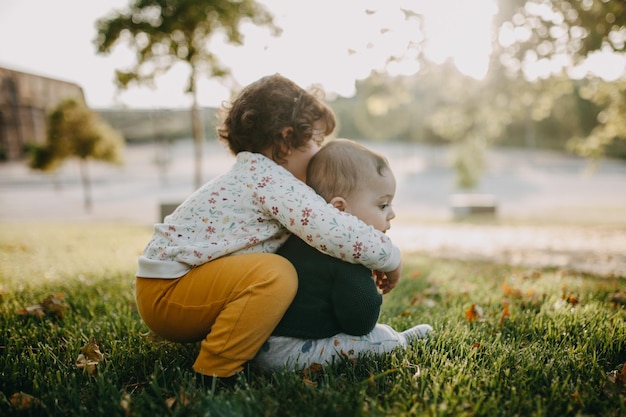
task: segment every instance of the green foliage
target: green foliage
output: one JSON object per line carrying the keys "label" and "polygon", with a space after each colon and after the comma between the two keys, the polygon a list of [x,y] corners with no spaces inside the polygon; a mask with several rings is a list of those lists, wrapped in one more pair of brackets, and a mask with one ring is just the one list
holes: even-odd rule
{"label": "green foliage", "polygon": [[48,116],[47,123],[47,144],[32,149],[31,168],[45,170],[54,170],[67,158],[75,157],[83,160],[92,159],[117,164],[122,163],[122,153],[124,146],[124,141],[120,134],[99,118],[97,114],[86,107],[83,103],[73,99],[63,100]]}
{"label": "green foliage", "polygon": [[[586,0],[504,0],[498,2],[492,58],[489,72],[483,81],[459,74],[450,61],[437,66],[422,59],[420,72],[412,77],[391,77],[375,73],[366,80],[358,83],[356,97],[335,100],[332,105],[341,120],[338,135],[379,141],[398,140],[453,143],[456,151],[451,164],[457,169],[457,184],[470,189],[477,184],[484,168],[484,151],[494,144],[523,144],[542,148],[565,149],[590,157],[624,156],[624,138],[624,79],[609,84],[592,76],[574,81],[563,73],[530,82],[524,77],[522,69],[526,63],[566,56],[576,63],[593,52],[605,49],[625,52],[626,7],[623,1]],[[135,0],[123,11],[114,13],[98,21],[95,44],[99,53],[108,54],[118,42],[127,42],[136,53],[136,62],[130,69],[117,71],[118,85],[123,88],[133,83],[151,82],[178,61],[187,62],[191,68],[188,90],[195,95],[195,82],[203,74],[216,77],[228,76],[229,72],[209,48],[211,38],[217,34],[225,34],[228,42],[239,44],[243,41],[239,26],[246,21],[265,26],[275,33],[279,32],[267,10],[253,1],[191,1]],[[193,135],[197,142],[202,142],[202,121],[192,117]],[[500,43],[502,33],[527,35]],[[407,45],[407,54],[421,48],[419,44]],[[403,9],[407,19],[416,19],[415,13]]]}
{"label": "green foliage", "polygon": [[[384,301],[381,321],[403,330],[416,323],[431,322],[436,332],[430,339],[414,343],[405,351],[367,356],[355,364],[340,361],[318,373],[279,372],[268,376],[249,368],[231,388],[197,386],[191,367],[200,346],[152,341],[140,335],[146,330],[135,308],[132,284],[138,255],[151,234],[149,227],[96,224],[88,225],[3,224],[0,239],[0,415],[145,416],[437,416],[568,416],[591,415],[620,416],[626,414],[626,392],[623,375],[626,358],[626,277],[598,278],[569,271],[536,270],[483,263],[434,260],[415,255],[405,256],[405,275],[399,285]],[[17,312],[52,293],[64,293],[68,307],[63,319],[24,317]],[[93,375],[74,366],[81,347],[94,337],[106,358]],[[21,391],[39,400],[20,410],[9,402],[13,394]],[[467,313],[472,304],[482,307],[483,315],[470,322]]]}
{"label": "green foliage", "polygon": [[59,103],[48,116],[47,123],[47,143],[42,146],[35,145],[30,148],[30,167],[38,170],[53,171],[67,159],[73,157],[78,158],[81,170],[81,177],[84,195],[84,206],[87,211],[91,210],[92,204],[90,179],[87,170],[87,162],[91,159],[119,165],[123,162],[122,154],[125,144],[122,136],[81,101],[73,99],[66,99]]}
{"label": "green foliage", "polygon": [[569,144],[570,149],[579,154],[596,159],[604,156],[606,150],[617,138],[626,141],[626,89],[626,79],[611,84],[598,79],[591,79],[580,90],[580,97],[591,102],[601,109],[597,116],[597,124],[586,137],[574,137]]}
{"label": "green foliage", "polygon": [[[269,26],[275,33],[278,29],[272,24],[272,17],[266,9],[253,0],[245,0],[234,2],[226,0],[176,0],[135,0],[129,4],[128,9],[100,19],[96,22],[97,36],[94,42],[99,53],[109,53],[118,41],[126,41],[136,52],[136,64],[130,71],[117,71],[117,79],[121,87],[125,87],[130,83],[151,81],[156,76],[168,71],[176,61],[187,62],[192,68],[192,77],[199,71],[208,71],[209,75],[220,77],[228,74],[229,69],[222,67],[219,61],[219,57],[209,50],[209,39],[218,32],[225,34],[229,43],[242,44],[240,25],[247,20],[255,24]],[[190,90],[196,82],[192,80],[189,85]]]}
{"label": "green foliage", "polygon": [[484,158],[485,146],[484,142],[477,139],[473,140],[466,139],[466,140],[455,145],[452,155],[452,166],[455,170],[456,174],[456,183],[459,188],[464,189],[471,189],[477,186],[484,171],[485,167],[485,162]]}
{"label": "green foliage", "polygon": [[242,44],[243,37],[239,27],[246,22],[251,22],[256,25],[267,26],[275,35],[280,31],[273,23],[273,17],[265,8],[254,0],[133,0],[129,5],[127,10],[117,12],[96,21],[97,35],[94,41],[98,53],[108,54],[119,41],[126,41],[136,54],[136,61],[130,70],[116,70],[117,87],[126,88],[133,83],[152,83],[156,77],[165,73],[178,61],[190,65],[189,81],[185,90],[192,95],[192,103],[191,121],[195,143],[196,162],[194,179],[196,188],[202,184],[201,151],[204,136],[202,116],[198,108],[197,81],[202,74],[213,77],[223,78],[230,74],[230,69],[223,66],[218,56],[209,49],[211,38],[219,33],[225,35],[227,42],[234,44]]}
{"label": "green foliage", "polygon": [[512,33],[517,32],[525,35],[504,47],[503,53],[510,57],[515,57],[521,62],[526,59],[539,59],[565,53],[577,62],[583,59],[591,53],[606,48],[619,52],[626,52],[626,46],[623,31],[626,26],[626,3],[622,1],[594,0],[498,0],[499,12],[496,18],[496,27]]}
{"label": "green foliage", "polygon": [[352,102],[354,106],[351,110],[354,118],[354,126],[359,133],[359,137],[365,137],[371,140],[387,140],[401,137],[409,128],[411,121],[411,109],[409,104],[413,102],[413,97],[404,79],[391,80],[387,77],[374,73],[366,82],[360,84],[359,93],[361,100]]}
{"label": "green foliage", "polygon": [[[521,78],[524,65],[541,61],[548,62],[556,57],[566,57],[577,65],[596,51],[626,53],[626,2],[601,0],[516,0],[512,1],[499,1],[499,11],[496,20],[499,35],[506,33],[510,39],[505,42],[494,43],[495,53],[506,72]],[[626,73],[622,73],[621,78],[613,82],[607,82],[589,75],[578,83],[583,84],[582,88],[566,92],[581,104],[587,101],[598,107],[598,118],[590,129],[583,127],[582,132],[571,132],[567,149],[587,157],[597,159],[610,150],[615,141],[626,140],[626,130],[624,126],[624,98]],[[559,109],[554,104],[564,93],[556,88],[564,84],[562,74],[540,82],[549,86],[548,94],[541,94],[534,97],[552,98],[552,103],[544,101],[542,106],[548,114],[553,116]],[[573,86],[577,81],[567,80]],[[563,120],[569,120],[566,115]]]}
{"label": "green foliage", "polygon": [[59,159],[56,158],[54,152],[50,147],[43,145],[34,144],[30,144],[27,148],[27,152],[30,157],[30,162],[29,164],[31,168],[47,171],[53,170],[54,168],[58,167]]}
{"label": "green foliage", "polygon": [[626,52],[626,3],[622,1],[590,0],[500,0],[498,5],[489,71],[484,79],[478,80],[461,74],[450,61],[437,66],[422,58],[421,69],[416,75],[408,77],[392,77],[376,74],[357,84],[357,94],[354,98],[337,100],[333,105],[342,123],[338,135],[382,141],[391,140],[423,141],[434,143],[452,143],[454,148],[451,165],[456,170],[458,186],[471,189],[480,181],[484,167],[484,151],[494,144],[511,144],[572,151],[587,157],[622,156],[624,147],[615,144],[626,141],[624,122],[625,73],[616,81],[608,82],[591,75],[578,80],[571,78],[564,70],[543,78],[528,80],[523,71],[527,64],[565,57],[575,65],[595,51]]}

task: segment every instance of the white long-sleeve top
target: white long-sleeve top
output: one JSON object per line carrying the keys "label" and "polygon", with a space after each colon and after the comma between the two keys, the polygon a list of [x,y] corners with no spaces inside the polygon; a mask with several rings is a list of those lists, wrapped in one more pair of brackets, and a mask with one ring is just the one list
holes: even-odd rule
{"label": "white long-sleeve top", "polygon": [[359,263],[371,269],[387,272],[396,269],[400,263],[400,251],[385,234],[364,223],[354,216],[337,210],[314,191],[284,168],[260,153],[240,152],[231,170],[207,183],[195,192],[161,223],[155,225],[152,238],[139,258],[137,276],[147,278],[176,278],[184,275],[192,268],[223,256],[247,253],[275,253],[292,232],[317,249],[334,257],[353,263]]}

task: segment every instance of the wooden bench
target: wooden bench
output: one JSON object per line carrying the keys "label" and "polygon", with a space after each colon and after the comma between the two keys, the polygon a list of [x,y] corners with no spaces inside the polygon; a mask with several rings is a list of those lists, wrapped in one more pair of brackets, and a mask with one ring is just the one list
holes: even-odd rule
{"label": "wooden bench", "polygon": [[454,218],[459,219],[478,216],[483,217],[492,217],[496,215],[497,207],[495,196],[488,194],[481,194],[468,193],[464,194],[453,194],[450,198],[450,202]]}
{"label": "wooden bench", "polygon": [[181,203],[179,202],[165,202],[160,204],[160,217],[159,222],[162,222],[166,216],[172,213]]}

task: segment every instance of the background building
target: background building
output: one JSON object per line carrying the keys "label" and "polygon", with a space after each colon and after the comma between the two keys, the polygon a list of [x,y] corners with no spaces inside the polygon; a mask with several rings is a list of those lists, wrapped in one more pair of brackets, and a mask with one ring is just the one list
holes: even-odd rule
{"label": "background building", "polygon": [[23,157],[27,145],[32,143],[45,144],[46,136],[46,119],[48,111],[55,107],[62,100],[68,98],[77,98],[84,101],[84,96],[82,88],[74,83],[8,69],[0,67],[0,160],[15,160]]}

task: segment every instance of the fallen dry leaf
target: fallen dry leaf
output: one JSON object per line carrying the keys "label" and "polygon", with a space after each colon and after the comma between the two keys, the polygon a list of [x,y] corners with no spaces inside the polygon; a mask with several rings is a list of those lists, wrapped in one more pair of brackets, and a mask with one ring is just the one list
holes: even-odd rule
{"label": "fallen dry leaf", "polygon": [[17,314],[22,315],[34,316],[41,319],[48,315],[59,319],[63,319],[65,310],[67,307],[64,300],[65,298],[64,294],[54,294],[46,297],[38,304],[27,307],[19,310]]}
{"label": "fallen dry leaf", "polygon": [[104,360],[104,356],[101,352],[99,346],[93,337],[88,343],[81,348],[81,352],[78,357],[76,361],[76,367],[79,369],[87,369],[90,375],[95,375],[97,365]]}
{"label": "fallen dry leaf", "polygon": [[481,307],[475,304],[472,304],[469,309],[465,311],[465,315],[468,322],[471,323],[477,320],[482,320],[483,316],[483,311]]}
{"label": "fallen dry leaf", "polygon": [[314,388],[318,386],[318,383],[314,381],[313,381],[306,376],[303,378],[303,382],[305,386],[312,388]]}
{"label": "fallen dry leaf", "polygon": [[610,372],[608,372],[607,376],[610,382],[611,382],[621,387],[626,387],[626,364],[625,362],[621,370],[614,370]]}
{"label": "fallen dry leaf", "polygon": [[502,289],[505,297],[520,298],[522,298],[522,291],[518,289],[512,287],[505,283],[502,285]]}
{"label": "fallen dry leaf", "polygon": [[57,294],[53,295],[50,295],[44,299],[41,303],[43,308],[46,313],[54,316],[59,319],[63,319],[64,312],[67,307],[64,300],[66,296],[63,294]]}
{"label": "fallen dry leaf", "polygon": [[560,297],[568,303],[574,306],[578,304],[580,301],[577,296],[574,295],[569,291],[565,285],[562,288],[562,297]]}
{"label": "fallen dry leaf", "polygon": [[537,270],[529,270],[521,272],[515,273],[512,276],[513,279],[517,279],[526,280],[532,279],[534,280],[539,279],[542,275],[541,271]]}
{"label": "fallen dry leaf", "polygon": [[317,387],[318,383],[312,380],[311,377],[316,374],[320,373],[323,369],[323,365],[319,363],[311,363],[311,365],[303,370],[303,381],[306,386],[311,387]]}
{"label": "fallen dry leaf", "polygon": [[170,397],[166,399],[165,398],[165,403],[167,408],[171,410],[172,409],[176,402],[176,397]]}
{"label": "fallen dry leaf", "polygon": [[530,288],[525,292],[517,288],[511,286],[506,283],[505,282],[502,286],[503,293],[505,297],[509,298],[518,299],[534,299],[537,297],[536,292],[534,288]]}
{"label": "fallen dry leaf", "polygon": [[575,295],[569,294],[563,294],[563,299],[568,303],[575,306],[576,305],[579,303],[579,299]]}
{"label": "fallen dry leaf", "polygon": [[418,270],[414,270],[416,271],[412,271],[408,276],[409,278],[414,279],[420,278],[422,275],[422,271]]}
{"label": "fallen dry leaf", "polygon": [[415,292],[409,304],[412,306],[414,306],[420,303],[424,297],[424,295],[418,292]]}
{"label": "fallen dry leaf", "polygon": [[38,304],[37,305],[29,306],[25,308],[20,309],[18,312],[19,315],[29,316],[33,316],[38,318],[40,319],[44,318],[46,314],[42,306]]}
{"label": "fallen dry leaf", "polygon": [[620,398],[620,402],[626,399],[626,362],[622,366],[621,370],[616,369],[609,372],[607,372],[607,380],[604,384],[603,388],[605,394],[611,398]]}
{"label": "fallen dry leaf", "polygon": [[311,363],[311,365],[303,371],[305,375],[309,375],[316,374],[322,372],[323,368],[323,365],[319,363]]}
{"label": "fallen dry leaf", "polygon": [[41,406],[41,401],[37,398],[29,394],[22,392],[18,392],[13,394],[10,398],[10,402],[13,407],[22,410],[26,410]]}
{"label": "fallen dry leaf", "polygon": [[616,309],[619,306],[626,306],[626,292],[619,290],[618,291],[612,294],[608,297],[609,300],[613,305]]}
{"label": "fallen dry leaf", "polygon": [[510,317],[509,304],[509,303],[505,301],[503,304],[503,310],[500,317],[499,324],[501,326],[503,326],[505,320]]}

